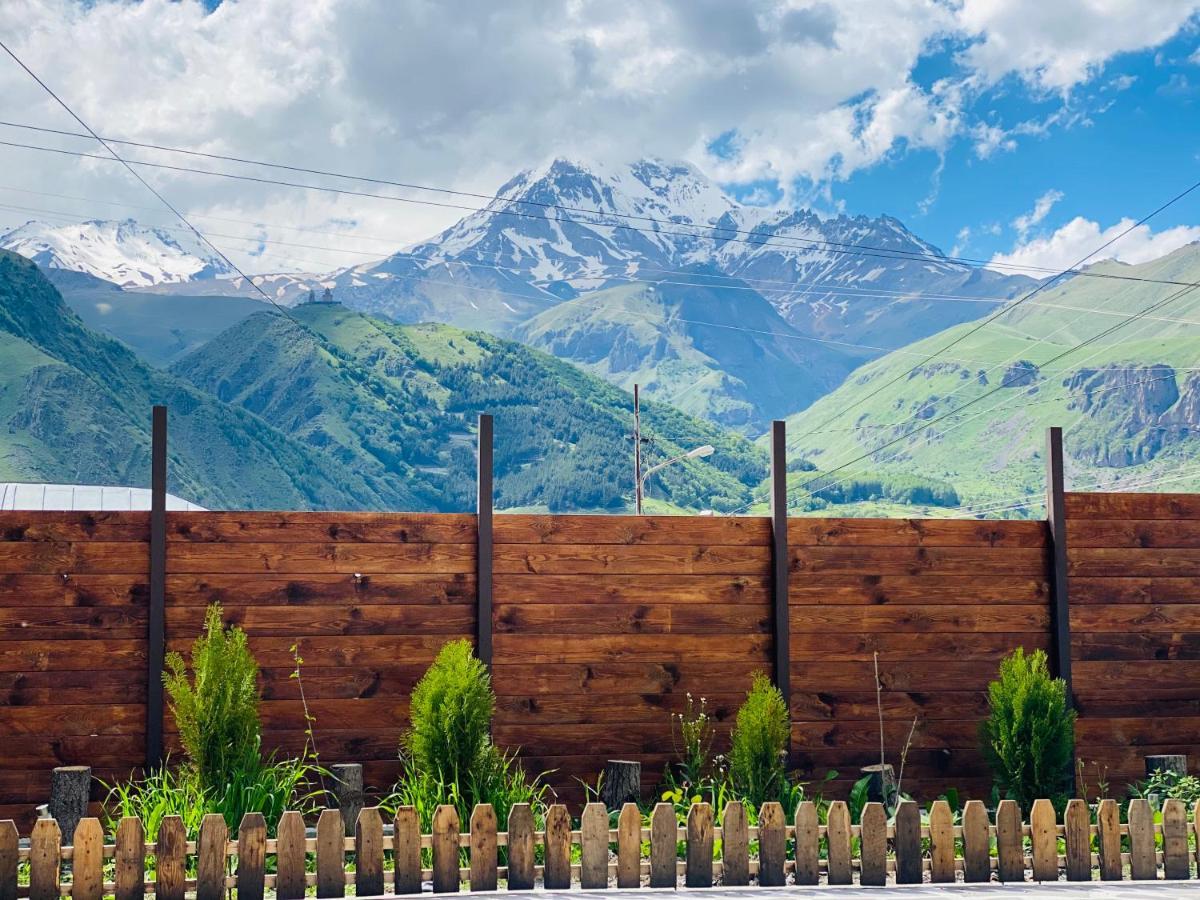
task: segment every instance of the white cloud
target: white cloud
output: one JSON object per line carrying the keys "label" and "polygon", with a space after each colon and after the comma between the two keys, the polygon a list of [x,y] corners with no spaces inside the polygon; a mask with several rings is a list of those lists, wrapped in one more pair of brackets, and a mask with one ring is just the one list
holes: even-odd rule
{"label": "white cloud", "polygon": [[[1048,236],[1019,242],[1010,253],[994,255],[992,262],[1005,264],[1063,269],[1078,264],[1080,260],[1135,224],[1133,219],[1124,219],[1104,229],[1096,222],[1080,217],[1076,217]],[[1088,259],[1089,264],[1104,259],[1114,259],[1131,264],[1147,262],[1172,252],[1189,243],[1200,241],[1200,226],[1177,226],[1153,233],[1148,225],[1140,225],[1094,257]]]}
{"label": "white cloud", "polygon": [[1013,72],[1037,87],[1054,91],[1066,91],[1097,73],[1108,59],[1119,53],[1155,47],[1175,35],[1200,8],[1200,0],[1008,0],[964,0],[957,12],[958,28],[977,39],[963,54],[963,59],[987,82],[994,82]]}
{"label": "white cloud", "polygon": [[[4,0],[0,5],[0,30],[9,44],[104,135],[489,193],[515,172],[556,154],[622,161],[645,155],[687,158],[721,179],[739,183],[805,178],[823,189],[908,147],[943,153],[965,135],[980,157],[1010,149],[1021,129],[974,125],[965,112],[981,85],[1014,69],[1043,87],[1063,87],[1087,77],[1114,53],[1161,42],[1175,32],[1200,0],[1052,0],[740,0],[571,0],[565,3],[521,0],[489,5],[469,0],[227,0],[209,16],[198,0]],[[215,180],[159,171],[148,177],[190,213],[314,228],[342,219],[346,233],[304,241],[268,228],[271,238],[363,251],[384,249],[368,236],[415,242],[455,220],[460,211]],[[147,206],[154,201],[113,164],[0,148],[1,184]],[[73,130],[73,124],[15,65],[0,65],[0,94],[15,118]],[[229,241],[235,261],[262,266],[360,262],[361,257],[300,248],[269,248],[263,259],[251,259],[252,242]],[[931,46],[973,40],[963,59],[971,68],[927,87],[911,74]],[[714,137],[737,130],[734,158],[716,160],[706,149]],[[14,134],[5,129],[3,137],[90,150],[90,142]],[[83,216],[112,215],[111,209],[61,200],[55,208]]]}
{"label": "white cloud", "polygon": [[1029,230],[1042,222],[1050,212],[1054,205],[1064,197],[1063,193],[1056,189],[1050,189],[1038,198],[1032,210],[1017,217],[1012,223],[1013,227],[1018,233],[1020,239],[1024,240]]}

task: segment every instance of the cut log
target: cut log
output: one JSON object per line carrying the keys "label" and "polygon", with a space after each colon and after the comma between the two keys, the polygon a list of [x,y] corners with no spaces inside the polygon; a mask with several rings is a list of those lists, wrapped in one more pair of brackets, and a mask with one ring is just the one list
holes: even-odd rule
{"label": "cut log", "polygon": [[330,769],[333,783],[332,788],[338,808],[342,815],[346,836],[355,836],[358,816],[364,805],[364,793],[363,766],[358,763],[331,764]]}
{"label": "cut log", "polygon": [[896,791],[896,782],[893,766],[889,764],[875,764],[862,767],[860,770],[863,775],[869,775],[871,779],[868,783],[867,792],[867,802],[878,802],[887,806],[891,804]]}
{"label": "cut log", "polygon": [[1145,771],[1147,778],[1158,772],[1172,772],[1179,775],[1187,775],[1187,754],[1168,754],[1166,755],[1148,755],[1144,757]]}
{"label": "cut log", "polygon": [[86,766],[68,766],[54,768],[52,772],[50,795],[48,809],[50,816],[58,822],[62,839],[64,845],[71,845],[77,824],[87,813],[92,774],[91,768]]}
{"label": "cut log", "polygon": [[636,761],[616,760],[608,760],[605,765],[600,785],[599,798],[608,810],[620,809],[626,802],[639,803],[641,799],[641,763]]}

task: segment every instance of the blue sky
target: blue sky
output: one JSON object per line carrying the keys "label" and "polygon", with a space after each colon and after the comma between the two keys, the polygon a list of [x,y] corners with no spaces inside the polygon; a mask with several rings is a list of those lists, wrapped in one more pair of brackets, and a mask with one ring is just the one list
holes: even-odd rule
{"label": "blue sky", "polygon": [[[801,177],[790,184],[793,191],[819,208],[853,214],[891,214],[947,252],[985,258],[1010,250],[1019,237],[1015,222],[1048,193],[1061,195],[1028,234],[1050,233],[1078,215],[1106,226],[1126,217],[1138,219],[1200,178],[1200,34],[1190,27],[1158,48],[1115,56],[1093,77],[1067,94],[1035,88],[1011,75],[973,100],[963,113],[971,122],[1001,129],[1003,144],[985,152],[973,136],[964,134],[943,150],[910,147],[900,141],[885,158],[842,179],[815,181]],[[954,57],[961,47],[944,45],[920,60],[913,79],[927,88],[956,70]],[[1153,219],[1153,230],[1200,224],[1200,189]],[[775,179],[728,185],[741,199],[761,191],[764,197],[779,198],[785,186]],[[732,137],[727,133],[711,147],[720,155],[728,155]]]}

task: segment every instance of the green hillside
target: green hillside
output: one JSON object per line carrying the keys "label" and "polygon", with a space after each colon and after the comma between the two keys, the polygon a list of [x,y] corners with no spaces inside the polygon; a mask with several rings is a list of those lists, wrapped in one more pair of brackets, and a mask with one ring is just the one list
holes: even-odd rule
{"label": "green hillside", "polygon": [[765,298],[745,285],[731,284],[633,283],[587,294],[544,311],[519,327],[514,334],[520,340],[575,363],[627,390],[639,383],[647,396],[670,403],[685,412],[752,433],[760,433],[772,419],[800,410],[839,383],[854,365],[845,354],[819,343],[806,340],[779,315]]}
{"label": "green hillside", "polygon": [[[960,325],[865,365],[842,386],[788,421],[789,457],[809,463],[814,471],[794,473],[791,501],[797,512],[820,511],[831,499],[851,501],[839,513],[874,514],[895,509],[896,493],[875,486],[914,480],[942,488],[940,500],[920,507],[931,514],[1043,515],[1045,428],[1063,426],[1068,488],[1130,490],[1162,483],[1160,489],[1185,491],[1200,488],[1200,468],[1194,464],[1200,444],[1200,291],[1188,291],[1156,309],[1182,288],[1142,281],[1077,277],[1030,300],[889,387],[884,386],[974,326]],[[1186,283],[1200,282],[1200,248],[1192,244],[1160,260],[1134,267],[1106,262],[1095,270]],[[825,478],[824,474],[901,436],[898,442]],[[1102,333],[1137,313],[1146,315],[1101,338]],[[1071,346],[1095,336],[1097,341],[1073,352]],[[1027,500],[1032,504],[1014,509],[999,508]],[[834,496],[852,489],[854,497]]]}
{"label": "green hillside", "polygon": [[123,344],[87,329],[34,264],[15,254],[0,251],[0,378],[0,480],[149,485],[151,405],[164,402],[170,409],[169,491],[204,505],[219,508],[335,508],[342,507],[393,508],[408,495],[382,492],[351,467],[334,465],[327,456],[294,440],[243,410],[228,407],[182,381],[146,365]]}
{"label": "green hillside", "polygon": [[[631,498],[631,399],[628,394],[567,363],[507,340],[443,325],[401,325],[346,310],[338,304],[299,305],[292,312],[299,324],[269,313],[256,314],[231,328],[177,363],[171,370],[226,403],[238,405],[339,461],[382,490],[406,486],[417,496],[416,509],[469,509],[474,507],[474,427],[480,412],[496,416],[496,502],[499,507],[563,511],[624,509]],[[708,460],[675,464],[654,480],[654,496],[672,508],[731,508],[745,502],[766,471],[764,454],[742,437],[663,405],[647,403],[643,415],[651,463],[707,443],[718,449]]]}

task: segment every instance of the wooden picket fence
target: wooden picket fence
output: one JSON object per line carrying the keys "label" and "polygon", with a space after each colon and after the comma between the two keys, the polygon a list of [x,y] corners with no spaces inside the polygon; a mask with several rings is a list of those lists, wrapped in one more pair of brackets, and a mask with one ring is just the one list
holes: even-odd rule
{"label": "wooden picket fence", "polygon": [[[476,806],[465,833],[453,806],[437,808],[430,835],[421,833],[415,808],[400,808],[388,835],[379,808],[363,809],[349,838],[340,811],[324,809],[311,839],[299,812],[284,812],[271,839],[262,814],[247,814],[233,840],[221,815],[205,816],[196,842],[188,841],[180,817],[165,818],[153,843],[147,842],[138,818],[121,819],[113,843],[107,843],[99,819],[81,820],[71,846],[62,846],[57,821],[39,819],[26,844],[11,821],[0,822],[0,898],[99,900],[138,900],[152,890],[157,900],[220,900],[227,889],[236,889],[238,900],[261,900],[269,889],[281,900],[301,900],[312,886],[318,898],[343,897],[351,883],[359,897],[422,892],[423,882],[431,881],[434,892],[493,891],[504,881],[509,890],[532,890],[539,879],[546,889],[658,887],[728,885],[784,886],[790,873],[797,885],[854,884],[882,886],[891,878],[898,884],[965,881],[1057,881],[1064,872],[1068,881],[1158,880],[1191,877],[1193,856],[1188,827],[1200,838],[1200,814],[1190,824],[1182,801],[1166,800],[1158,824],[1147,800],[1132,800],[1125,825],[1114,800],[1100,801],[1095,813],[1079,799],[1070,801],[1060,824],[1050,801],[1036,800],[1026,825],[1015,802],[1001,801],[993,823],[981,801],[967,802],[958,825],[944,800],[932,804],[925,824],[915,802],[903,802],[890,824],[880,803],[866,804],[859,824],[853,824],[845,801],[832,802],[822,826],[815,803],[800,802],[790,826],[779,803],[764,803],[753,827],[741,802],[728,803],[717,827],[710,804],[693,804],[684,826],[678,825],[673,805],[657,804],[646,829],[639,809],[630,803],[621,810],[614,830],[603,804],[587,804],[576,832],[565,805],[549,806],[540,832],[529,805],[515,806],[502,833],[492,806]],[[147,856],[154,855],[153,881],[147,881]],[[27,860],[28,886],[17,878]],[[70,862],[71,880],[63,880],[63,862]],[[507,865],[500,865],[500,847],[506,848]]]}

